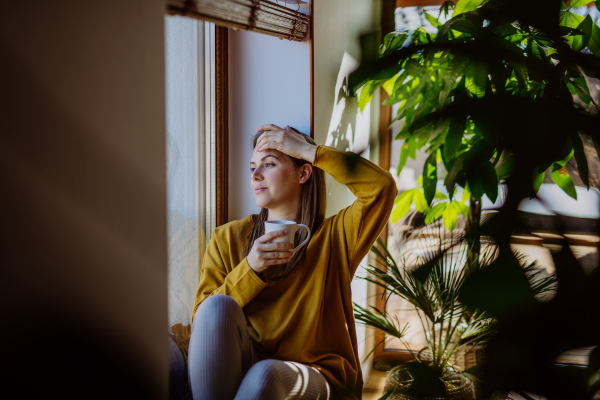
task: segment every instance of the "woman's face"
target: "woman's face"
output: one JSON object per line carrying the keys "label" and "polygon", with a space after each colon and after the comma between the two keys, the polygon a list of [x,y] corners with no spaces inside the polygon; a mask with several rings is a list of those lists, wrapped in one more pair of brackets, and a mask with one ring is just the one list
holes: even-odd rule
{"label": "woman's face", "polygon": [[250,165],[251,175],[251,183],[255,196],[257,205],[262,208],[273,209],[287,204],[291,202],[295,203],[299,200],[303,178],[302,168],[296,168],[288,157],[279,151],[268,149],[260,152],[255,148],[252,156]]}

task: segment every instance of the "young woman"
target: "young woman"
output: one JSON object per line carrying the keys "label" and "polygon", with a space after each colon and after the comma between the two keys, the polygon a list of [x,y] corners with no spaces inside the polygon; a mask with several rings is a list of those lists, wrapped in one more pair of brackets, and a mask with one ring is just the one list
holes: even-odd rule
{"label": "young woman", "polygon": [[[361,399],[363,385],[358,354],[351,291],[351,281],[356,270],[387,222],[397,191],[391,174],[359,156],[316,144],[311,137],[272,125],[258,127],[250,167],[250,183],[262,213],[228,223],[214,230],[203,260],[199,287],[196,295],[189,353],[189,376],[191,392],[195,400],[230,399],[243,400],[274,399]],[[308,244],[294,255],[289,250],[306,238],[299,234],[295,243],[270,243],[273,239],[285,235],[287,230],[263,234],[266,220],[290,220],[310,226],[312,237]],[[348,187],[358,199],[350,206],[328,218],[324,219],[326,194],[323,170]]]}

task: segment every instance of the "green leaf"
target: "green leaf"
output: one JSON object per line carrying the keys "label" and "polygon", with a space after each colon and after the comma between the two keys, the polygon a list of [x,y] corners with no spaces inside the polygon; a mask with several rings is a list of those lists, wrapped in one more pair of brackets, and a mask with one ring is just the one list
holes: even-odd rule
{"label": "green leaf", "polygon": [[567,86],[573,95],[577,95],[582,102],[589,105],[593,100],[589,92],[585,78],[582,77],[576,80],[567,80]]}
{"label": "green leaf", "polygon": [[482,0],[459,0],[456,4],[453,15],[452,16],[453,18],[460,14],[476,10],[479,5],[484,1]]}
{"label": "green leaf", "polygon": [[434,199],[439,200],[447,200],[449,197],[446,195],[438,191],[436,191],[436,193],[434,197]]}
{"label": "green leaf", "polygon": [[571,137],[573,145],[574,154],[576,161],[580,177],[585,186],[589,189],[590,188],[589,179],[589,168],[584,148],[583,143],[578,133],[572,133]]}
{"label": "green leaf", "polygon": [[466,172],[467,180],[470,190],[474,198],[478,199],[482,198],[484,194],[493,202],[497,201],[498,192],[498,176],[496,170],[490,161],[486,159],[486,161],[472,165],[469,168]]}
{"label": "green leaf", "polygon": [[465,205],[463,200],[463,202],[456,202],[456,200],[453,204],[457,209],[458,212],[464,216],[468,216],[469,211],[469,207]]}
{"label": "green leaf", "polygon": [[458,176],[462,169],[464,157],[464,154],[455,160],[447,174],[444,181],[444,184],[449,194],[453,194],[455,190],[456,181]]}
{"label": "green leaf", "polygon": [[548,62],[548,59],[546,54],[544,51],[543,47],[542,47],[535,41],[533,41],[532,46],[532,55],[537,59],[544,62]]}
{"label": "green leaf", "polygon": [[409,137],[411,138],[406,139],[401,149],[398,167],[398,177],[401,172],[407,161],[408,157],[414,159],[416,158],[417,144],[414,137]]}
{"label": "green leaf", "polygon": [[460,54],[456,55],[450,63],[443,78],[443,86],[440,92],[439,103],[441,109],[443,107],[452,89],[456,83],[457,78],[461,75],[467,64],[468,58]]}
{"label": "green leaf", "polygon": [[418,212],[425,213],[429,208],[427,202],[423,193],[419,190],[415,190],[412,201],[414,202],[416,208]]}
{"label": "green leaf", "polygon": [[396,392],[397,386],[393,386],[392,389],[391,389],[385,393],[379,398],[376,400],[386,400]]}
{"label": "green leaf", "polygon": [[437,28],[438,28],[442,25],[437,18],[436,18],[425,12],[425,14],[424,12],[426,18],[430,23],[433,26]]}
{"label": "green leaf", "polygon": [[383,43],[380,47],[379,53],[381,57],[382,56],[387,54],[403,46],[408,36],[408,32],[395,32],[397,31],[386,34],[384,38]]}
{"label": "green leaf", "polygon": [[551,172],[551,177],[554,182],[567,194],[574,199],[577,200],[577,193],[573,182],[568,173],[564,167],[561,167],[554,170]]}
{"label": "green leaf", "polygon": [[428,206],[431,206],[431,204],[435,195],[437,182],[437,172],[436,153],[438,152],[434,152],[429,155],[424,165],[423,172],[423,181],[424,195]]}
{"label": "green leaf", "polygon": [[[594,55],[599,56],[600,56],[600,29],[595,23],[592,27],[592,31],[590,37],[587,47]],[[596,4],[600,3],[600,0],[596,3]]]}
{"label": "green leaf", "polygon": [[584,19],[584,17],[578,15],[571,12],[565,12],[560,15],[560,17],[559,22],[561,26],[565,26],[567,27],[574,28],[580,24]]}
{"label": "green leaf", "polygon": [[457,20],[451,24],[451,30],[463,33],[467,33],[471,35],[475,35],[477,33],[478,29],[473,23],[465,19],[461,19]]}
{"label": "green leaf", "polygon": [[593,0],[572,0],[570,5],[569,7],[570,9],[579,7],[584,6],[590,3]]}
{"label": "green leaf", "polygon": [[503,316],[535,304],[535,298],[524,270],[510,251],[501,251],[497,259],[490,265],[473,272],[466,277],[461,289],[459,297],[460,302],[484,312],[493,317]]}
{"label": "green leaf", "polygon": [[416,189],[412,189],[404,192],[395,200],[395,205],[394,209],[392,213],[392,224],[398,221],[407,214],[410,208],[413,198],[414,192],[415,194]]}
{"label": "green leaf", "polygon": [[443,202],[435,205],[427,212],[425,217],[425,221],[424,221],[426,225],[430,224],[438,219],[443,215],[444,211],[449,203],[447,202]]}
{"label": "green leaf", "polygon": [[452,231],[455,229],[457,222],[457,210],[454,206],[454,202],[452,202],[448,204],[443,213],[443,221],[445,226],[448,230]]}
{"label": "green leaf", "polygon": [[469,186],[472,196],[476,199],[481,199],[485,193],[483,186],[480,180],[479,174],[476,172],[472,173],[467,173],[467,182]]}
{"label": "green leaf", "polygon": [[413,59],[409,59],[406,63],[405,65],[405,69],[409,75],[413,76],[414,77],[418,77],[422,75],[426,72],[426,67],[422,65],[417,61]]}
{"label": "green leaf", "polygon": [[486,84],[488,77],[488,67],[487,63],[474,59],[469,62],[469,63],[465,69],[465,86],[468,92],[477,97],[481,98],[485,96]]}
{"label": "green leaf", "polygon": [[358,104],[361,112],[363,111],[366,106],[370,101],[375,90],[382,85],[385,81],[369,81],[363,86],[361,90]]}
{"label": "green leaf", "polygon": [[559,167],[554,169],[558,169],[565,166],[572,157],[574,154],[574,150],[570,150],[572,151],[563,159],[559,161],[554,162],[555,165],[556,163]]}
{"label": "green leaf", "polygon": [[387,94],[391,96],[392,94],[393,88],[397,79],[398,79],[400,75],[395,75],[394,77],[388,80],[382,85],[383,89],[387,92]]}
{"label": "green leaf", "polygon": [[446,136],[444,146],[444,155],[447,160],[453,159],[458,151],[462,142],[462,138],[466,127],[466,120],[464,117],[456,116],[456,115],[451,119],[447,135]]}
{"label": "green leaf", "polygon": [[536,194],[537,194],[544,180],[545,176],[545,171],[544,171],[540,173],[537,172],[537,169],[535,169],[533,179],[533,187]]}
{"label": "green leaf", "polygon": [[600,1],[595,1],[595,5],[598,10],[599,12],[600,10]]}
{"label": "green leaf", "polygon": [[494,146],[485,140],[481,139],[474,144],[467,152],[465,155],[464,163],[464,167],[469,170],[473,169],[474,170],[478,168],[482,164],[491,159],[493,155],[495,150]]}
{"label": "green leaf", "polygon": [[496,202],[498,195],[498,178],[496,170],[490,161],[488,161],[482,164],[480,171],[480,181],[482,185],[484,191],[488,198],[494,203]]}
{"label": "green leaf", "polygon": [[465,187],[463,190],[462,196],[462,200],[461,198],[462,203],[466,203],[465,202],[470,200],[471,194],[471,193],[468,187]]}
{"label": "green leaf", "polygon": [[500,179],[504,179],[511,175],[512,171],[514,167],[514,158],[515,157],[511,156],[510,157],[503,161],[500,168],[499,177]]}
{"label": "green leaf", "polygon": [[592,33],[592,28],[594,24],[589,14],[576,28],[584,34],[573,37],[572,48],[575,51],[579,51],[587,47],[589,41]]}

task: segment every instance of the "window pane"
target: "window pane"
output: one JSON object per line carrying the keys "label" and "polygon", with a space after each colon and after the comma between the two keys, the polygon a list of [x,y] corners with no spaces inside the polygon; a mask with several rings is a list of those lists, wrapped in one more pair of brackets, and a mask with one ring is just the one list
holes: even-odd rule
{"label": "window pane", "polygon": [[199,279],[199,268],[206,246],[216,222],[215,165],[214,52],[214,24],[177,16],[166,16],[165,20],[166,50],[166,84],[167,156],[169,267],[169,326],[179,323],[189,325],[195,294]]}

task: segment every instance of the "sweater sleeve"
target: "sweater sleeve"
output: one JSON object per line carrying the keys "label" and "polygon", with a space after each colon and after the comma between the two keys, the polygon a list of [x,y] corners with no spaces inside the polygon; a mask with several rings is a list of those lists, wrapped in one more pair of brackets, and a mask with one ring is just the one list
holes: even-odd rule
{"label": "sweater sleeve", "polygon": [[213,294],[222,294],[227,295],[235,299],[242,308],[246,306],[267,284],[257,276],[255,272],[249,265],[246,258],[245,258],[237,265],[232,268],[223,260],[222,253],[219,248],[217,239],[213,233],[205,253],[200,272],[201,276],[192,314],[192,321],[200,303]]}
{"label": "sweater sleeve", "polygon": [[357,198],[352,205],[342,210],[334,216],[332,226],[336,236],[345,242],[349,261],[351,277],[353,276],[360,262],[366,255],[388,221],[397,193],[396,185],[392,175],[375,164],[353,153],[345,152],[329,147],[320,145],[317,148],[313,165],[323,170],[329,174],[339,183],[346,185]]}

